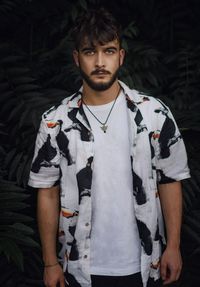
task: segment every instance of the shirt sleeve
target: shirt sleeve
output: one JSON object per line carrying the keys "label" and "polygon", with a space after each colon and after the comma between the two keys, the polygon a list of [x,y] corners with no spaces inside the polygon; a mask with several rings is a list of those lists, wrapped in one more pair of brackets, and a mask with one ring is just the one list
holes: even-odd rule
{"label": "shirt sleeve", "polygon": [[156,167],[157,173],[158,183],[162,184],[169,183],[182,180],[190,177],[190,174],[187,161],[187,156],[185,146],[180,132],[172,114],[168,107],[167,108],[163,103],[161,108],[154,111],[158,113],[158,120],[160,127],[157,132],[157,153],[156,160],[157,162]]}
{"label": "shirt sleeve", "polygon": [[56,125],[49,125],[49,128],[47,122],[43,119],[41,122],[39,130],[36,139],[34,155],[30,172],[28,184],[33,187],[38,188],[48,188],[56,185],[60,177],[60,168],[59,170],[60,162],[60,153],[56,141]]}

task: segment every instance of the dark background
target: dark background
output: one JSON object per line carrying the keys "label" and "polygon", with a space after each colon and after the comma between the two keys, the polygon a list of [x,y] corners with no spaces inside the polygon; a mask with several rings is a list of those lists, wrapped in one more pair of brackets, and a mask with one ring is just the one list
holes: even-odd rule
{"label": "dark background", "polygon": [[123,45],[127,53],[125,64],[120,73],[120,78],[131,87],[161,99],[171,108],[185,141],[192,178],[183,182],[184,210],[181,247],[184,263],[182,275],[179,281],[172,286],[191,287],[197,287],[200,283],[199,267],[200,241],[200,124],[200,0],[126,0],[108,1],[86,0],[40,0],[0,0],[0,150],[0,286],[9,287],[19,287],[42,286],[42,262],[36,220],[36,191],[27,187],[27,182],[32,158],[35,139],[41,115],[45,110],[73,92],[80,86],[81,80],[78,72],[73,63],[71,54],[73,46],[70,37],[70,30],[78,14],[90,8],[104,6],[115,16],[122,25],[123,33]]}

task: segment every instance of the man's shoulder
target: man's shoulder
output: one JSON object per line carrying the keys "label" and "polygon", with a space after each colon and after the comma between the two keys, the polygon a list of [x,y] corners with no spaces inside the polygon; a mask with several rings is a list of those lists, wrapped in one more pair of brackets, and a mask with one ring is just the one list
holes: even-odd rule
{"label": "man's shoulder", "polygon": [[80,98],[79,96],[79,92],[73,94],[68,97],[64,98],[61,102],[56,105],[53,106],[47,110],[43,113],[42,118],[45,121],[53,121],[61,119],[64,117],[66,117],[66,115],[68,112],[69,108],[73,107],[78,106],[78,102]]}
{"label": "man's shoulder", "polygon": [[132,89],[129,87],[124,83],[120,81],[120,83],[125,93],[129,98],[132,101],[137,105],[139,109],[142,108],[142,109],[147,108],[160,108],[165,106],[166,107],[161,100],[153,96],[151,96],[146,93],[139,91],[135,89]]}
{"label": "man's shoulder", "polygon": [[146,109],[144,108],[152,109],[150,108],[155,109],[160,109],[167,108],[166,106],[160,99],[153,96],[150,96],[146,94],[139,92],[138,96],[139,100],[136,104],[138,105],[138,108],[141,108]]}
{"label": "man's shoulder", "polygon": [[142,92],[140,92],[134,89],[130,89],[129,92],[128,97],[137,105],[138,109],[154,109],[152,110],[161,109],[167,109],[167,107],[160,99],[153,96],[150,96]]}

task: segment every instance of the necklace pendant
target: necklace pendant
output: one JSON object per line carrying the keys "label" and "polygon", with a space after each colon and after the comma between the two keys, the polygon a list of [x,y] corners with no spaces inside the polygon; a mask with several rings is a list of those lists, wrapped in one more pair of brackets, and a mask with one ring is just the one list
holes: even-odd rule
{"label": "necklace pendant", "polygon": [[101,128],[104,133],[106,133],[108,126],[104,125],[102,125]]}

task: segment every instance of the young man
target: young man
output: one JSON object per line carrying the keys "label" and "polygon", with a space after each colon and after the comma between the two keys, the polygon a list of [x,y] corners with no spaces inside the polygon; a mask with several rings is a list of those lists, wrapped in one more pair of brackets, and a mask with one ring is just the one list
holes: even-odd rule
{"label": "young man", "polygon": [[[158,286],[160,274],[165,285],[179,279],[182,263],[179,249],[182,201],[180,180],[189,177],[185,148],[180,133],[168,108],[161,101],[140,94],[135,90],[131,90],[122,82],[117,79],[118,71],[124,60],[125,53],[120,44],[120,35],[118,27],[112,16],[104,10],[89,12],[78,20],[74,31],[76,48],[73,54],[75,62],[79,68],[84,84],[77,93],[66,99],[57,107],[52,108],[44,114],[38,134],[29,183],[33,187],[39,188],[38,195],[38,221],[42,245],[44,265],[44,281],[46,286],[54,287],[67,285],[71,287],[121,287]],[[59,265],[56,252],[56,239],[59,222],[59,237],[63,247],[60,253],[63,268]],[[167,237],[166,248],[161,256],[161,249],[165,245],[162,212],[165,220]]]}

